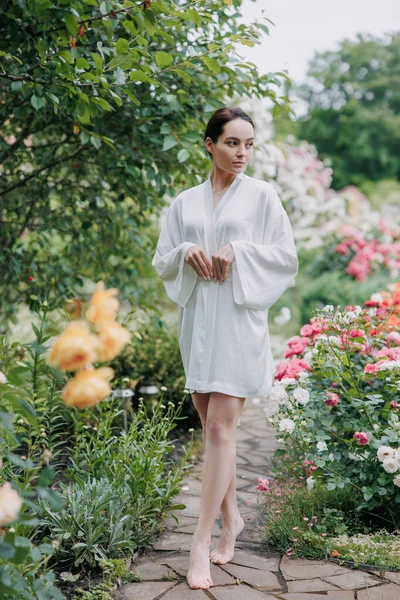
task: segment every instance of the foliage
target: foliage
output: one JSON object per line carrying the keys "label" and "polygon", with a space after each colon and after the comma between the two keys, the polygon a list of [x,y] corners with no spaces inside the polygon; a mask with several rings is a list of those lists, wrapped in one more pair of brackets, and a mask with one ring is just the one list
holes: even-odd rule
{"label": "foliage", "polygon": [[313,273],[317,275],[337,270],[341,270],[357,281],[365,281],[373,273],[385,274],[388,279],[395,279],[400,271],[400,230],[390,227],[381,220],[378,227],[371,228],[366,234],[354,227],[344,227],[339,234],[333,235],[326,243],[323,249],[323,253],[319,254],[318,260],[313,264]]}
{"label": "foliage", "polygon": [[[140,397],[139,388],[144,385],[155,385],[163,391],[163,402],[171,402],[177,405],[182,402],[182,396],[186,393],[186,400],[182,406],[181,419],[177,426],[187,429],[191,427],[200,425],[198,415],[190,398],[188,391],[185,392],[185,378],[176,329],[176,325],[170,325],[155,316],[146,322],[138,320],[139,325],[132,336],[131,341],[120,355],[111,364],[119,378],[129,377],[130,381],[128,385],[136,390],[136,397]],[[149,411],[152,407],[153,401],[145,403]]]}
{"label": "foliage", "polygon": [[323,485],[316,485],[311,491],[304,481],[307,468],[300,463],[292,468],[290,473],[282,473],[288,471],[288,462],[292,466],[293,455],[286,455],[275,460],[273,472],[277,479],[260,487],[259,500],[264,504],[265,522],[265,537],[267,546],[291,556],[325,560],[332,557],[353,562],[355,567],[359,565],[384,568],[400,568],[399,531],[390,533],[385,530],[377,531],[365,522],[366,514],[362,521],[357,509],[360,498],[354,490],[346,489],[330,491]]}
{"label": "foliage", "polygon": [[301,281],[298,283],[299,289],[296,298],[298,302],[299,316],[298,328],[303,323],[308,322],[316,309],[321,309],[326,305],[343,306],[361,304],[365,298],[369,296],[377,289],[383,288],[386,284],[388,279],[386,274],[377,274],[369,277],[366,281],[362,282],[354,281],[342,271],[334,271],[316,275],[311,268],[308,276],[303,278],[305,285],[300,289]]}
{"label": "foliage", "polygon": [[365,181],[375,181],[385,178],[400,179],[400,102],[399,85],[400,33],[394,32],[379,38],[369,35],[358,34],[355,41],[345,40],[340,43],[338,50],[317,53],[309,65],[308,75],[309,83],[301,86],[300,93],[308,105],[308,112],[300,124],[300,137],[314,143],[322,157],[331,159],[334,172],[333,187],[337,189],[350,183],[360,185]]}
{"label": "foliage", "polygon": [[[16,416],[3,405],[0,408],[0,454],[2,461],[0,468],[0,483],[11,480],[15,489],[23,501],[22,507],[15,521],[7,522],[14,526],[0,529],[0,593],[2,598],[18,598],[18,600],[62,600],[65,596],[55,587],[55,575],[48,569],[48,564],[58,545],[57,539],[43,543],[33,544],[29,535],[33,527],[37,526],[38,498],[45,498],[55,512],[61,508],[61,500],[58,494],[49,487],[55,472],[43,463],[43,458],[40,464],[35,464],[30,458],[22,457],[10,451],[18,447],[18,438],[13,423]],[[30,421],[35,424],[35,414],[32,410]],[[8,382],[0,386],[7,389]],[[29,482],[29,489],[25,486]]]}
{"label": "foliage", "polygon": [[[309,471],[315,471],[328,490],[354,489],[362,498],[357,510],[372,513],[376,524],[394,529],[399,526],[399,514],[395,507],[400,500],[400,464],[398,403],[395,399],[398,390],[400,369],[400,283],[392,291],[374,295],[366,303],[366,308],[350,306],[345,311],[328,305],[300,329],[301,335],[290,339],[285,354],[286,361],[278,363],[275,376],[277,380],[271,393],[270,420],[279,425],[282,442],[287,447],[294,445],[305,456]],[[315,485],[311,472],[307,483]]]}
{"label": "foliage", "polygon": [[259,23],[246,25],[240,22],[240,0],[230,7],[222,1],[203,0],[169,3],[162,0],[141,2],[78,0],[62,4],[36,0],[28,3],[14,1],[1,8],[0,79],[2,133],[0,147],[2,248],[0,262],[3,331],[8,317],[15,317],[18,304],[48,297],[57,298],[60,304],[80,292],[87,279],[112,281],[131,302],[155,306],[156,302],[139,283],[149,271],[152,248],[146,231],[151,222],[151,215],[160,211],[166,194],[173,198],[181,188],[197,184],[208,164],[201,139],[206,119],[215,109],[232,100],[235,94],[270,98],[274,105],[287,101],[279,99],[271,84],[279,85],[286,73],[261,75],[252,63],[243,62],[236,51],[239,44],[254,45],[268,30],[263,18]]}
{"label": "foliage", "polygon": [[333,493],[322,486],[318,486],[311,491],[306,486],[304,480],[305,471],[301,464],[295,467],[290,475],[284,478],[279,475],[278,467],[282,466],[282,459],[275,462],[274,468],[277,478],[260,493],[266,514],[265,531],[266,538],[271,546],[280,552],[315,559],[326,559],[330,556],[329,547],[332,537],[356,531],[365,531],[357,513],[357,505],[360,498],[351,490],[339,490]]}
{"label": "foliage", "polygon": [[182,505],[171,505],[172,498],[178,493],[181,476],[180,467],[170,461],[169,455],[173,447],[173,440],[168,436],[175,426],[175,419],[179,417],[180,407],[158,405],[149,418],[142,404],[138,407],[127,432],[115,430],[116,406],[111,403],[108,407],[103,404],[92,410],[98,426],[94,428],[82,428],[68,475],[69,482],[58,484],[67,503],[62,511],[55,513],[44,499],[41,504],[39,533],[60,539],[59,561],[69,566],[96,565],[101,560],[124,557],[129,552],[152,544],[162,525],[162,521],[167,512],[179,509]]}

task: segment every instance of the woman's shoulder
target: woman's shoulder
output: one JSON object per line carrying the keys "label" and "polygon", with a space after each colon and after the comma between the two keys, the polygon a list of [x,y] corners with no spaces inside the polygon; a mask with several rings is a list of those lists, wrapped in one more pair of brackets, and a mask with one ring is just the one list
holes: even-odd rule
{"label": "woman's shoulder", "polygon": [[260,194],[266,200],[273,201],[278,198],[276,190],[272,184],[264,180],[257,179],[244,174],[246,185],[249,188],[254,192]]}
{"label": "woman's shoulder", "polygon": [[197,196],[197,194],[201,192],[205,183],[206,182],[203,182],[199,184],[183,190],[179,192],[177,196],[175,197],[174,202],[175,202],[179,203],[189,199]]}

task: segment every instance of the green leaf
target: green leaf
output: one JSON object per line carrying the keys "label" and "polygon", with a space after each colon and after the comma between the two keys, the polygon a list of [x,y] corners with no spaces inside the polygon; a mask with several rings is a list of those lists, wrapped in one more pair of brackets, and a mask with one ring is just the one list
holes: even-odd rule
{"label": "green leaf", "polygon": [[78,24],[76,19],[71,13],[66,15],[65,15],[63,20],[68,30],[71,35],[76,35],[76,34],[78,30]]}
{"label": "green leaf", "polygon": [[96,66],[96,72],[98,73],[102,72],[103,64],[103,58],[98,54],[92,52],[91,55],[93,59]]}
{"label": "green leaf", "polygon": [[111,71],[119,67],[124,70],[131,68],[133,61],[132,57],[128,54],[123,54],[115,56],[112,60],[111,60],[107,70]]}
{"label": "green leaf", "polygon": [[88,61],[84,58],[83,57],[79,57],[76,61],[76,67],[79,69],[90,69],[90,65]]}
{"label": "green leaf", "polygon": [[165,151],[170,149],[177,145],[178,142],[174,136],[170,135],[171,136],[167,136],[164,140],[163,149],[161,150]]}
{"label": "green leaf", "polygon": [[202,60],[207,67],[214,73],[219,73],[221,69],[219,63],[213,58],[205,56],[206,57],[202,57]]}
{"label": "green leaf", "polygon": [[91,99],[92,103],[96,104],[103,108],[103,109],[108,111],[112,111],[113,109],[109,103],[104,99],[100,97],[92,97]]}
{"label": "green leaf", "polygon": [[181,69],[175,69],[174,72],[178,75],[187,83],[191,83],[192,79],[190,75],[185,71]]}
{"label": "green leaf", "polygon": [[102,143],[100,139],[94,136],[91,136],[90,139],[90,141],[95,148],[99,149]]}
{"label": "green leaf", "polygon": [[38,97],[34,95],[32,95],[31,98],[31,103],[35,110],[39,110],[46,105],[46,98],[42,97]]}
{"label": "green leaf", "polygon": [[118,55],[119,54],[124,54],[128,53],[129,49],[129,44],[127,39],[123,38],[119,38],[116,43],[115,46]]}
{"label": "green leaf", "polygon": [[133,102],[138,106],[140,105],[140,103],[136,96],[128,89],[123,89],[123,91],[130,99]]}
{"label": "green leaf", "polygon": [[157,51],[155,55],[155,60],[159,68],[162,69],[168,66],[173,62],[173,58],[172,54],[169,54],[163,51]]}
{"label": "green leaf", "polygon": [[187,149],[184,148],[179,151],[177,156],[179,164],[180,163],[182,163],[186,161],[190,156],[190,154]]}
{"label": "green leaf", "polygon": [[67,50],[63,50],[58,53],[59,56],[66,60],[69,64],[73,64],[74,62],[74,57],[71,52]]}

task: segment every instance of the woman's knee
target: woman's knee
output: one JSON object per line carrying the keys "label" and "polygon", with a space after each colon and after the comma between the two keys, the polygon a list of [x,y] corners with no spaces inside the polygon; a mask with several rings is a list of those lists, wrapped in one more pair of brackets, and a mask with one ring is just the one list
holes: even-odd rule
{"label": "woman's knee", "polygon": [[222,419],[214,417],[208,417],[206,421],[207,439],[210,442],[214,444],[221,445],[227,444],[235,439],[235,426],[232,422]]}

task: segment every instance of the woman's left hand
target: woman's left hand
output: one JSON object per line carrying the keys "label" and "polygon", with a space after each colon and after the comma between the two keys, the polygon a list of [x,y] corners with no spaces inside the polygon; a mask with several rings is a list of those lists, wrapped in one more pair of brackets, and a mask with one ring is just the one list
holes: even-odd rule
{"label": "woman's left hand", "polygon": [[211,255],[214,278],[221,282],[225,281],[227,271],[229,266],[233,261],[235,257],[232,245],[228,243],[213,254]]}

